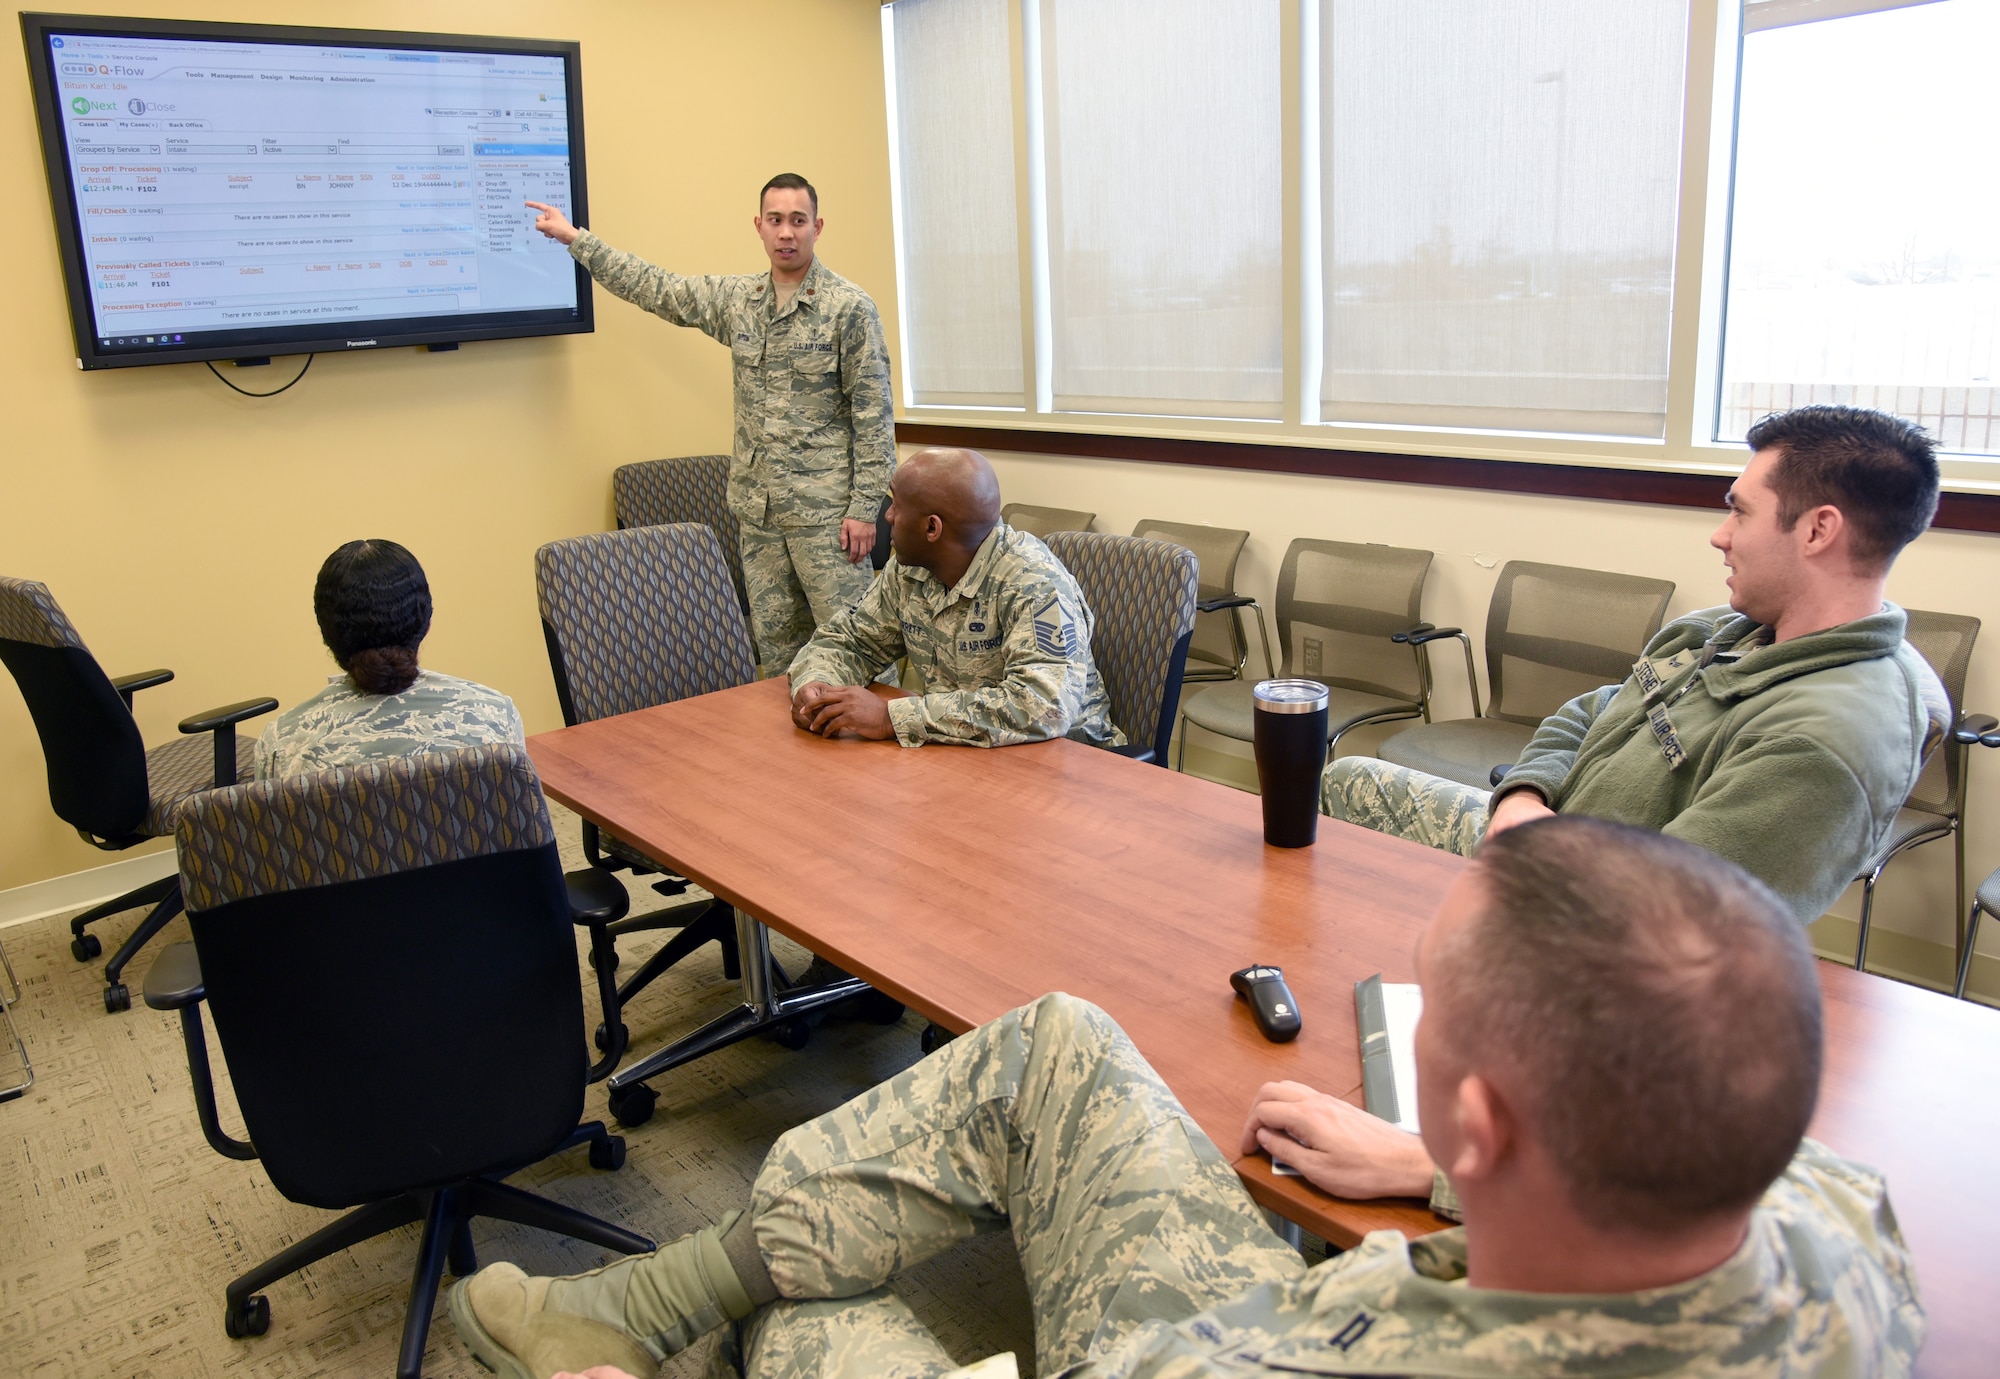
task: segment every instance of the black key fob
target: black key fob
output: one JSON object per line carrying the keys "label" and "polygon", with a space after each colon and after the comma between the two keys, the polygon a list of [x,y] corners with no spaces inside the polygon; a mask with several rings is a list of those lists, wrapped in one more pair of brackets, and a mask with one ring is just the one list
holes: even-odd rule
{"label": "black key fob", "polygon": [[1248,1001],[1261,1032],[1270,1042],[1289,1042],[1299,1034],[1302,1024],[1296,1003],[1279,967],[1256,965],[1231,974],[1231,984],[1239,997]]}

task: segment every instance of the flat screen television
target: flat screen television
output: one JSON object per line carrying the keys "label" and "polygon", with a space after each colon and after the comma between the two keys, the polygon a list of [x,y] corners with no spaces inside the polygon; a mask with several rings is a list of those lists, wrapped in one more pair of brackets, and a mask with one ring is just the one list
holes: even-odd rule
{"label": "flat screen television", "polygon": [[547,201],[587,224],[579,45],[572,42],[27,13],[22,24],[80,368],[88,369],[588,332],[594,328],[588,275],[561,246],[535,233],[523,200]]}

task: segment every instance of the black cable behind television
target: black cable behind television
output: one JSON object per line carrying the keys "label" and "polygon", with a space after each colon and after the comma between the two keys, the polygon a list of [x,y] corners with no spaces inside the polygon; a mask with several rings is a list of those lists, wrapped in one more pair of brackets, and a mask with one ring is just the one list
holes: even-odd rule
{"label": "black cable behind television", "polygon": [[594,328],[589,276],[560,246],[536,234],[523,200],[547,201],[587,224],[579,46],[576,42],[22,13],[22,25],[80,367],[88,369],[588,332]]}

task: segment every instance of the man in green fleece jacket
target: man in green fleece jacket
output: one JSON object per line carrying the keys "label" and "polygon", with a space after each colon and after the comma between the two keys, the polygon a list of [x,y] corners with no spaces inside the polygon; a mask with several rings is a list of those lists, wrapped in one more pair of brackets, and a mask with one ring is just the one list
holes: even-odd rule
{"label": "man in green fleece jacket", "polygon": [[1932,669],[1904,639],[1904,611],[1884,601],[1884,583],[1897,553],[1929,525],[1938,497],[1938,468],[1929,436],[1910,422],[1866,409],[1815,405],[1767,417],[1748,432],[1753,457],[1729,491],[1727,516],[1711,538],[1729,572],[1730,604],[1677,618],[1656,635],[1626,681],[1580,696],[1544,721],[1500,786],[1490,793],[1369,758],[1341,758],[1326,768],[1321,807],[1333,816],[1468,856],[1485,836],[1551,813],[1584,814],[1662,830],[1734,861],[1772,886],[1805,922],[1818,918],[1878,850],[1950,716],[1946,696]]}

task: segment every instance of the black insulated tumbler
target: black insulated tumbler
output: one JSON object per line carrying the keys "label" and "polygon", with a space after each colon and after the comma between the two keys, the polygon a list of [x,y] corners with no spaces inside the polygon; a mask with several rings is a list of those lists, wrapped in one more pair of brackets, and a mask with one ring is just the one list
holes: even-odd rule
{"label": "black insulated tumbler", "polygon": [[1316,839],[1320,782],[1327,749],[1329,689],[1324,684],[1308,679],[1278,679],[1259,682],[1254,688],[1254,751],[1260,784],[1266,844],[1279,847],[1309,847]]}

